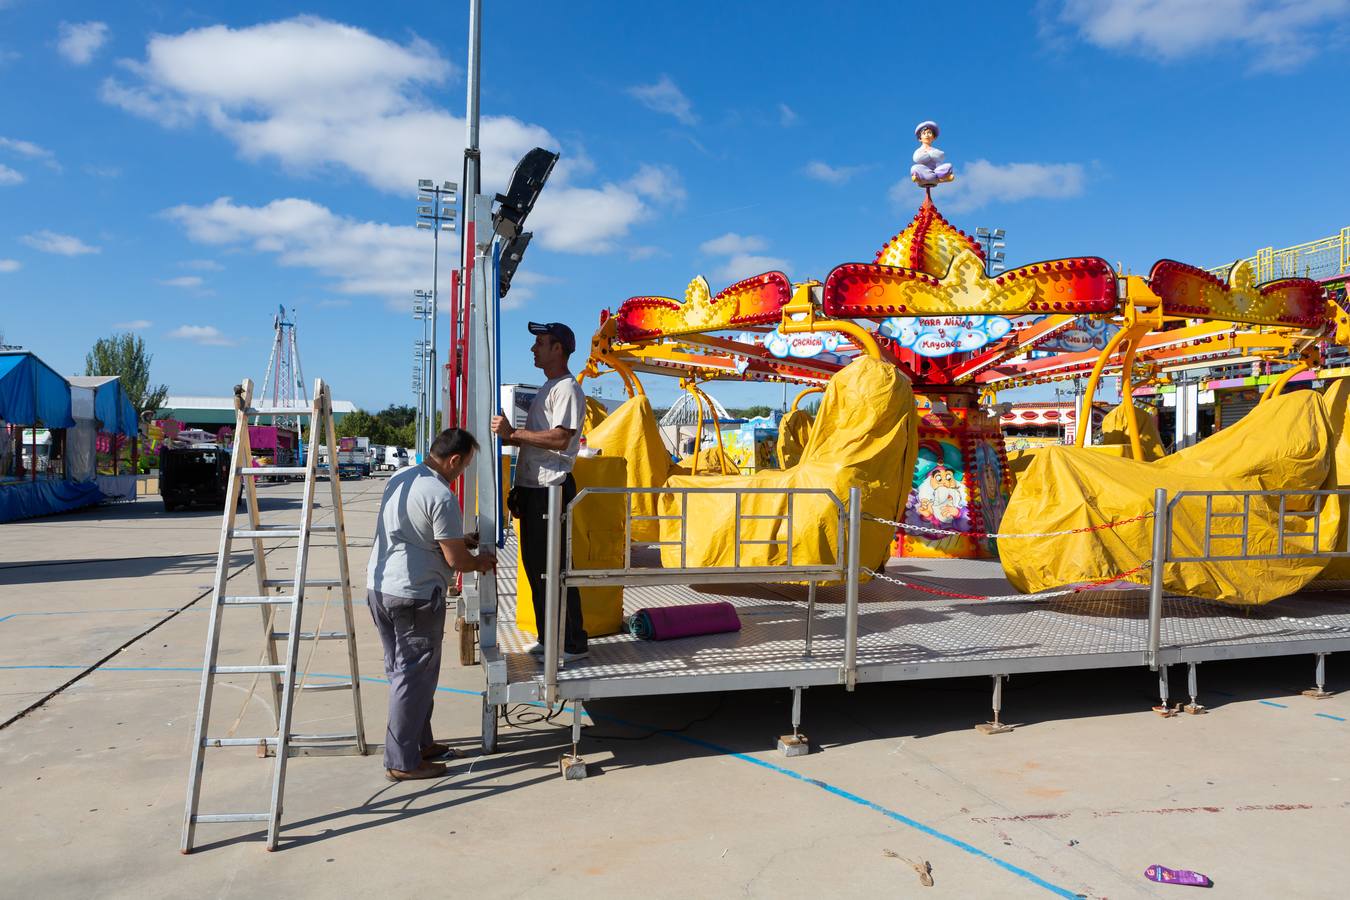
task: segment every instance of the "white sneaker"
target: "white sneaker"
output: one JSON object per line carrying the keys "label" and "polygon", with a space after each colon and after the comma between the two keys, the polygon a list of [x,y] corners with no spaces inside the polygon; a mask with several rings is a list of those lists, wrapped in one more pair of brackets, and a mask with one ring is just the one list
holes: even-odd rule
{"label": "white sneaker", "polygon": [[533,656],[542,657],[545,655],[545,648],[540,642],[535,642],[528,647],[527,647],[525,652]]}
{"label": "white sneaker", "polygon": [[575,661],[587,657],[589,654],[589,649],[578,652],[563,651],[562,659],[566,662]]}

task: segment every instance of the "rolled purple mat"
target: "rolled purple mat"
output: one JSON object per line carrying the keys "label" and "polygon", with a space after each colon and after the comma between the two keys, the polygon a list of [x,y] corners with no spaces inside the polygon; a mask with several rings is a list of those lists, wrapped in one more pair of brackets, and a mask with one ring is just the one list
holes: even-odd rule
{"label": "rolled purple mat", "polygon": [[630,625],[630,632],[636,637],[647,640],[667,640],[695,636],[740,631],[741,623],[733,605],[724,601],[640,609],[633,614]]}

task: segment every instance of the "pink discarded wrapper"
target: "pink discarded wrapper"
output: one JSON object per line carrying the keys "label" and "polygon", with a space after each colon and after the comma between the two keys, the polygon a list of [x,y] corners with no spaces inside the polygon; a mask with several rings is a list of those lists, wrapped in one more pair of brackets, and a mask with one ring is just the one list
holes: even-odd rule
{"label": "pink discarded wrapper", "polygon": [[663,607],[652,607],[639,610],[633,615],[639,626],[633,631],[636,636],[651,640],[667,640],[695,636],[740,631],[741,623],[733,605],[723,601]]}
{"label": "pink discarded wrapper", "polygon": [[1158,865],[1152,865],[1147,867],[1144,874],[1149,879],[1158,883],[1205,887],[1213,887],[1213,882],[1206,875],[1189,870],[1175,870]]}

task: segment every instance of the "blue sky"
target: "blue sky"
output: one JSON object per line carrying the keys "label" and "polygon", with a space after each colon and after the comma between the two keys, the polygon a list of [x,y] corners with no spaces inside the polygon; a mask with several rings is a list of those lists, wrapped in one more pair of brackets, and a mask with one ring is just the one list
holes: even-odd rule
{"label": "blue sky", "polygon": [[[1208,265],[1334,233],[1350,221],[1344,166],[1350,135],[1343,99],[1350,0],[1097,0],[1049,0],[1035,4],[484,3],[483,142],[489,189],[499,189],[516,158],[537,143],[563,153],[530,226],[537,232],[504,313],[506,380],[530,380],[527,319],[567,320],[584,339],[600,311],[636,294],[677,295],[700,272],[718,289],[742,275],[781,267],[794,278],[823,277],[835,263],[869,259],[915,210],[921,194],[906,181],[916,122],[935,118],[958,180],[937,190],[937,204],[959,227],[1005,227],[1010,263],[1090,253],[1141,271],[1162,256]],[[417,178],[460,180],[468,4],[95,3],[0,0],[0,331],[67,373],[81,372],[88,347],[117,328],[136,328],[155,355],[154,375],[175,393],[223,395],[245,375],[262,380],[277,303],[296,307],[305,375],[329,379],[337,395],[371,409],[411,401],[411,289],[430,286],[431,239],[413,228]],[[779,389],[733,385],[713,391],[731,404],[779,399]],[[675,390],[652,379],[658,403]]]}

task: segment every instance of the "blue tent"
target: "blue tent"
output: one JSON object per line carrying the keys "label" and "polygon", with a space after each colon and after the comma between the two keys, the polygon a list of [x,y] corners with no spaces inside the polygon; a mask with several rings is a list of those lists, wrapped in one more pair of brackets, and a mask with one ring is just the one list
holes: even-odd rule
{"label": "blue tent", "polygon": [[122,387],[120,380],[117,376],[71,376],[68,380],[70,384],[76,387],[92,388],[95,392],[94,411],[95,416],[101,423],[101,430],[106,433],[114,433],[134,438],[138,433],[138,417],[135,409]]}
{"label": "blue tent", "polygon": [[30,352],[0,352],[0,419],[12,424],[32,426],[40,423],[49,428],[70,428],[75,424],[71,414],[70,385],[66,379]]}

